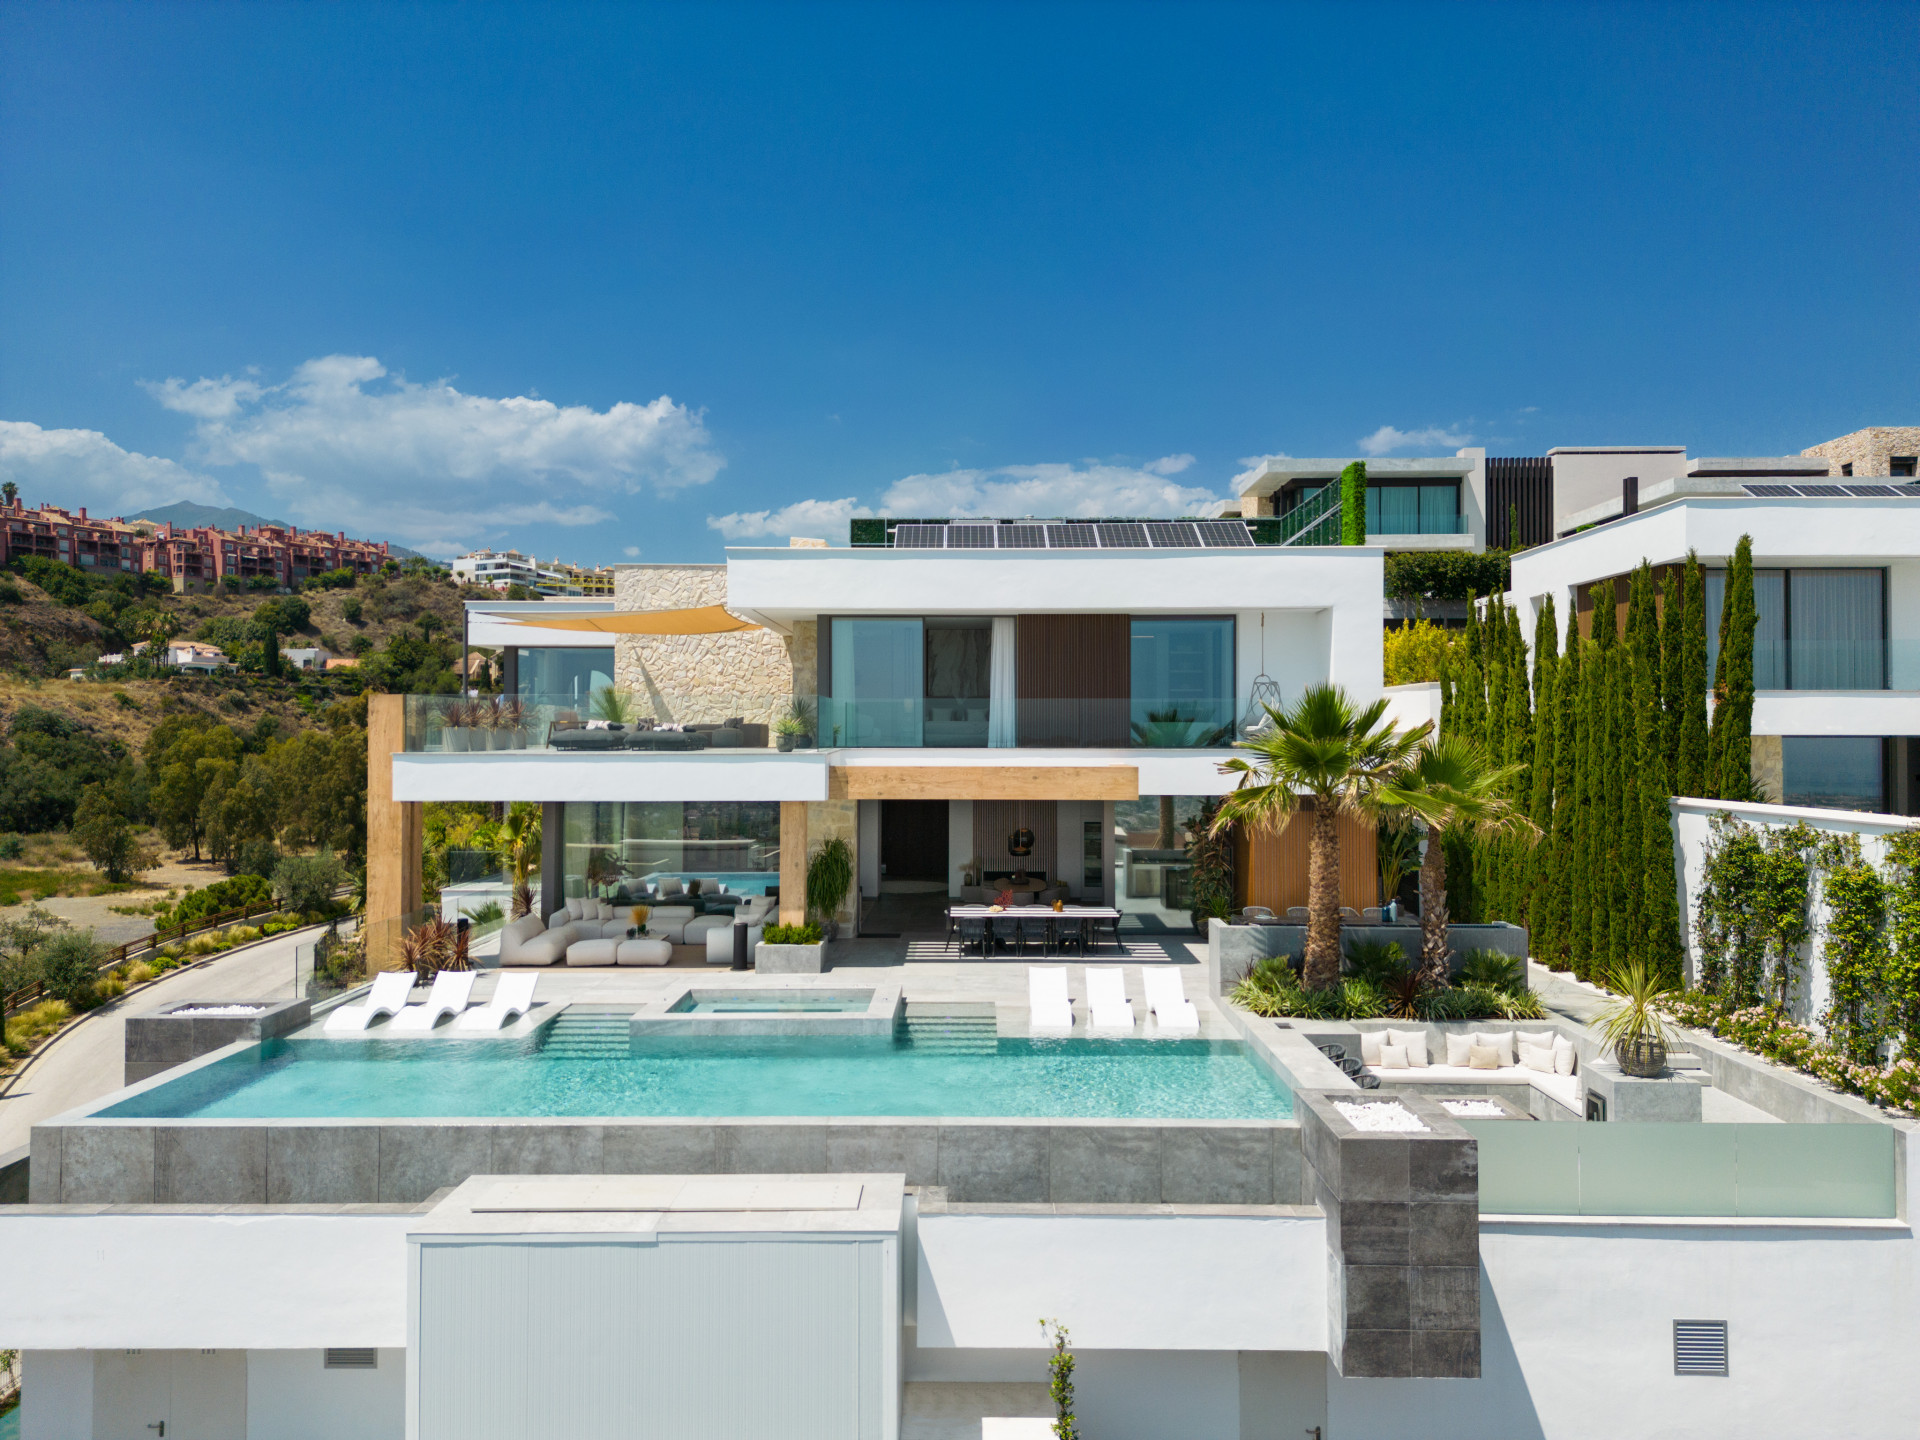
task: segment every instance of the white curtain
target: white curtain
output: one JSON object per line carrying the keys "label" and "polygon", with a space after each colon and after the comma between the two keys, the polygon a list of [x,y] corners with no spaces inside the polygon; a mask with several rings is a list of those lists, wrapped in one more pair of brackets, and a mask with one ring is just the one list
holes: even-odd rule
{"label": "white curtain", "polygon": [[1016,619],[1010,615],[993,618],[990,659],[988,743],[990,747],[1009,748],[1016,745],[1015,696],[1015,653]]}

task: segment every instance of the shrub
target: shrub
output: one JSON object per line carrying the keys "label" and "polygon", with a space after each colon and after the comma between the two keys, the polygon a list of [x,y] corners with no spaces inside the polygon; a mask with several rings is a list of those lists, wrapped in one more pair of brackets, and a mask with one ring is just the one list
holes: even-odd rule
{"label": "shrub", "polygon": [[47,992],[76,1011],[90,1008],[98,1002],[97,985],[107,949],[95,938],[91,931],[65,930],[53,936],[40,951],[40,960]]}
{"label": "shrub", "polygon": [[152,966],[144,962],[134,962],[126,970],[125,977],[129,985],[139,985],[153,978],[156,973]]}
{"label": "shrub", "polygon": [[819,944],[824,936],[819,924],[810,922],[798,925],[774,925],[765,927],[761,943],[772,944]]}
{"label": "shrub", "polygon": [[24,843],[22,837],[17,834],[10,833],[0,837],[0,860],[15,860],[20,859],[24,851]]}
{"label": "shrub", "polygon": [[505,913],[499,901],[489,901],[461,913],[477,926],[488,924],[504,919]]}
{"label": "shrub", "polygon": [[190,925],[207,916],[244,908],[264,907],[273,903],[273,892],[267,881],[258,875],[245,874],[198,889],[189,889],[172,908],[156,912],[156,923],[161,929],[183,924]]}
{"label": "shrub", "polygon": [[1346,972],[1351,976],[1365,981],[1376,988],[1384,988],[1405,975],[1408,968],[1402,945],[1395,941],[1365,940],[1349,940],[1345,947]]}
{"label": "shrub", "polygon": [[72,1011],[68,1005],[58,1000],[48,1000],[19,1013],[6,1022],[4,1042],[7,1048],[17,1051],[25,1051],[55,1032],[71,1017]]}
{"label": "shrub", "polygon": [[1384,684],[1397,685],[1440,681],[1442,666],[1454,652],[1456,643],[1452,633],[1431,621],[1419,620],[1385,631],[1383,645]]}
{"label": "shrub", "polygon": [[1528,988],[1523,960],[1489,949],[1474,949],[1465,954],[1455,980],[1457,986],[1475,986],[1510,994],[1524,994]]}
{"label": "shrub", "polygon": [[330,850],[323,849],[313,856],[291,856],[281,859],[272,872],[272,891],[277,902],[288,910],[300,913],[328,911],[332,907],[334,893],[346,880],[344,869]]}
{"label": "shrub", "polygon": [[18,604],[23,602],[24,596],[16,584],[10,580],[0,580],[0,604]]}
{"label": "shrub", "polygon": [[185,956],[195,958],[213,954],[225,948],[216,934],[210,932],[195,936],[184,945],[183,952]]}
{"label": "shrub", "polygon": [[1388,597],[1401,600],[1465,601],[1476,595],[1503,593],[1510,588],[1509,555],[1504,551],[1491,550],[1479,555],[1459,551],[1397,552],[1385,556],[1385,592]]}

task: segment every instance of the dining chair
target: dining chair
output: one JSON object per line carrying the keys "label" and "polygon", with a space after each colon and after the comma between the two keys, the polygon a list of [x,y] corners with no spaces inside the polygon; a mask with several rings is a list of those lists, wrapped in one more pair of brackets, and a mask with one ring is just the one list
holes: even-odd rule
{"label": "dining chair", "polygon": [[1023,952],[1028,940],[1037,940],[1043,954],[1050,953],[1052,947],[1049,918],[1040,916],[1029,916],[1020,918],[1019,927]]}
{"label": "dining chair", "polygon": [[995,950],[1016,950],[1021,948],[1021,926],[1018,917],[1006,915],[993,916],[990,923]]}
{"label": "dining chair", "polygon": [[1083,957],[1086,952],[1086,921],[1080,918],[1062,916],[1054,921],[1054,946],[1057,953],[1064,953],[1068,946]]}
{"label": "dining chair", "polygon": [[989,948],[988,922],[985,917],[959,917],[954,920],[958,938],[960,952],[964,957],[969,945],[977,946],[979,955],[983,958],[987,956]]}

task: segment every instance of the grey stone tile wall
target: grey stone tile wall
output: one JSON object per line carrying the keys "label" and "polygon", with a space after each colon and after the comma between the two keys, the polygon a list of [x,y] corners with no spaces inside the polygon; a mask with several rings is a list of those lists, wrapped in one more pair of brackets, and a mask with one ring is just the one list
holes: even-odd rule
{"label": "grey stone tile wall", "polygon": [[1431,1100],[1420,1096],[1393,1096],[1429,1126],[1426,1133],[1361,1133],[1320,1094],[1306,1091],[1295,1098],[1313,1197],[1326,1215],[1331,1259],[1329,1293],[1329,1355],[1344,1377],[1477,1378],[1480,1374],[1480,1287],[1477,1150],[1474,1140]]}
{"label": "grey stone tile wall", "polygon": [[225,1120],[133,1120],[78,1118],[34,1127],[29,1197],[34,1203],[153,1204],[415,1203],[474,1174],[601,1173],[872,1173],[876,1167],[905,1173],[910,1185],[940,1185],[959,1202],[1282,1205],[1310,1200],[1300,1124],[1292,1121],[918,1120],[827,1119]]}
{"label": "grey stone tile wall", "polygon": [[202,999],[182,1001],[157,1014],[127,1017],[124,1028],[124,1084],[133,1085],[188,1061],[239,1041],[255,1042],[291,1033],[308,1024],[312,1013],[309,1000],[297,1000],[268,1005],[256,1015],[240,1017],[189,1017],[172,1013],[184,1009],[258,1002]]}

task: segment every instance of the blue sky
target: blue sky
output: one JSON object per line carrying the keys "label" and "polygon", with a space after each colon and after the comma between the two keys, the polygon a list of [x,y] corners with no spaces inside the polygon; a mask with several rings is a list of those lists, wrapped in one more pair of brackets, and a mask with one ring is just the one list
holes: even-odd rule
{"label": "blue sky", "polygon": [[1686,443],[1694,454],[1785,454],[1866,424],[1920,424],[1920,6],[866,6],[42,5],[16,1],[0,10],[0,461],[29,497],[123,512],[194,497],[445,553],[488,543],[591,562],[719,559],[723,545],[814,533],[844,544],[849,513],[1190,512],[1225,497],[1249,456],[1542,451],[1553,444]]}

